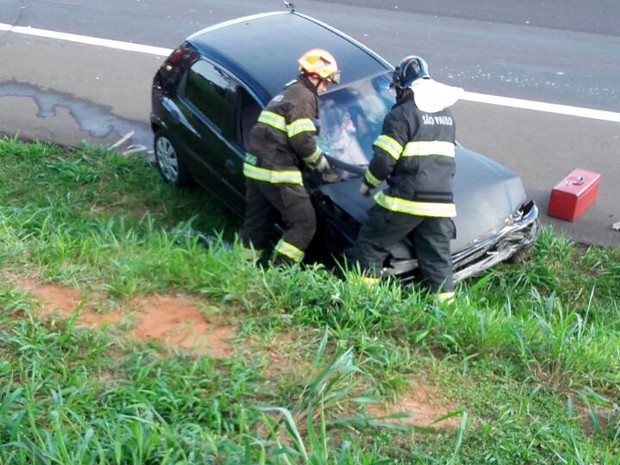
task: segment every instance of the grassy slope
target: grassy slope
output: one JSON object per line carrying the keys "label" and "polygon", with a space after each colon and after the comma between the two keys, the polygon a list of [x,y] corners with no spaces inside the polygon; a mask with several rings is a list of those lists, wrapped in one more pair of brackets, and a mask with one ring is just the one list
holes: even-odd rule
{"label": "grassy slope", "polygon": [[[70,149],[0,138],[0,265],[4,278],[0,290],[0,463],[138,463],[356,463],[597,463],[620,463],[620,249],[578,248],[546,228],[531,257],[520,265],[499,267],[460,286],[455,306],[441,306],[417,292],[390,285],[369,289],[354,279],[340,280],[321,268],[262,271],[242,262],[239,247],[218,242],[203,248],[193,232],[217,232],[233,243],[237,224],[201,191],[176,191],[163,184],[147,162],[90,147]],[[164,354],[151,345],[133,343],[109,331],[93,331],[76,327],[74,318],[59,322],[36,318],[39,303],[8,279],[26,275],[103,295],[119,304],[137,295],[183,291],[204,300],[223,317],[240,325],[237,356],[226,360]],[[458,409],[460,427],[451,430],[398,428],[371,419],[364,411],[366,398],[394,399],[414,381],[436,384]],[[288,350],[298,362],[274,375],[264,357],[280,335],[296,335]],[[247,350],[249,342],[259,340],[265,350]]]}

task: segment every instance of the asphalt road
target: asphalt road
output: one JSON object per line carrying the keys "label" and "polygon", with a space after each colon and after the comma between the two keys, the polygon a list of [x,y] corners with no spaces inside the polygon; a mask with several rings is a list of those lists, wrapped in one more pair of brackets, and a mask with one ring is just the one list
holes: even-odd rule
{"label": "asphalt road", "polygon": [[[298,0],[296,9],[333,25],[371,47],[395,64],[402,56],[415,52],[427,58],[435,79],[465,88],[471,97],[454,106],[459,141],[466,146],[492,157],[517,172],[541,211],[541,219],[575,241],[606,246],[620,246],[620,234],[610,227],[620,221],[620,171],[617,160],[620,131],[620,33],[616,23],[620,15],[620,3],[613,0],[593,0],[586,5],[579,0],[525,1],[481,0],[473,6],[459,0],[424,2],[416,0],[393,0],[384,3],[371,0],[339,0],[328,3]],[[150,146],[152,139],[148,126],[150,80],[164,56],[59,40],[0,30],[0,132],[68,144],[83,140],[111,144],[132,131],[134,135],[128,143]],[[0,23],[149,45],[171,49],[197,29],[237,16],[284,9],[283,3],[277,0],[174,0],[107,0],[104,5],[87,0],[0,0]],[[596,203],[579,219],[569,223],[545,215],[551,188],[577,167],[603,174]],[[582,117],[559,109],[554,113],[495,104],[476,102],[475,93],[607,111]]]}

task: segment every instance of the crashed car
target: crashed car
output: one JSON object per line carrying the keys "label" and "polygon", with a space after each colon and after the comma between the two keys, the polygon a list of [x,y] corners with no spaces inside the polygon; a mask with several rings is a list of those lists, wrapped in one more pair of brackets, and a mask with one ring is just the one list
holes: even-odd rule
{"label": "crashed car", "polygon": [[[294,11],[281,11],[240,18],[204,29],[190,36],[170,54],[155,75],[152,88],[151,126],[154,133],[154,150],[156,165],[166,182],[182,188],[196,182],[239,216],[243,217],[245,184],[243,164],[249,133],[261,110],[298,72],[296,65],[299,56],[310,48],[328,49],[337,59],[342,69],[341,83],[321,96],[319,145],[340,175],[341,181],[328,184],[315,174],[306,174],[305,183],[311,192],[318,219],[318,230],[306,256],[306,260],[323,260],[344,255],[352,246],[361,224],[366,221],[373,199],[359,196],[359,184],[372,155],[372,144],[380,133],[384,116],[394,104],[395,97],[389,88],[393,66],[376,53],[345,34],[315,19]],[[536,239],[539,228],[538,208],[528,197],[517,174],[484,156],[457,145],[456,152],[456,174],[454,179],[457,237],[451,243],[455,281],[460,281],[527,250]],[[410,242],[406,239],[393,247],[384,264],[384,271],[406,281],[415,278],[417,263]]]}

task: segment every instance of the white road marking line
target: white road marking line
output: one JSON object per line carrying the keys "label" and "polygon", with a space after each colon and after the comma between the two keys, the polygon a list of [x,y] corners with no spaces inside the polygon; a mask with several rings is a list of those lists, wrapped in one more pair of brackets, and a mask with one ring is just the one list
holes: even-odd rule
{"label": "white road marking line", "polygon": [[[620,113],[563,105],[555,104],[469,92],[466,92],[461,100],[537,111],[580,117],[613,122],[620,122]],[[21,26],[14,26],[0,22],[0,31],[10,32],[21,34],[98,46],[120,50],[166,57],[171,53],[172,49],[86,36]]]}
{"label": "white road marking line", "polygon": [[93,37],[52,31],[28,27],[12,26],[8,24],[0,23],[0,31],[10,32],[27,35],[54,39],[109,48],[126,51],[144,53],[159,56],[168,56],[172,51],[171,49],[152,46]]}
{"label": "white road marking line", "polygon": [[558,114],[581,117],[600,120],[614,122],[620,122],[620,113],[556,104],[547,103],[513,98],[496,96],[469,92],[465,92],[462,100],[496,105]]}

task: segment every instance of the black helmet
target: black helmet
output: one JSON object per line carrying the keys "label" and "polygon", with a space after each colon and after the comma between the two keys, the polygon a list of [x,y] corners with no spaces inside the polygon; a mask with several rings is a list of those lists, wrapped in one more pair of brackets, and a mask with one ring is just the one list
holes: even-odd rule
{"label": "black helmet", "polygon": [[430,79],[430,75],[427,64],[424,59],[414,55],[410,55],[402,59],[394,71],[392,79],[392,86],[398,90],[402,91],[411,85],[411,83],[420,78]]}

